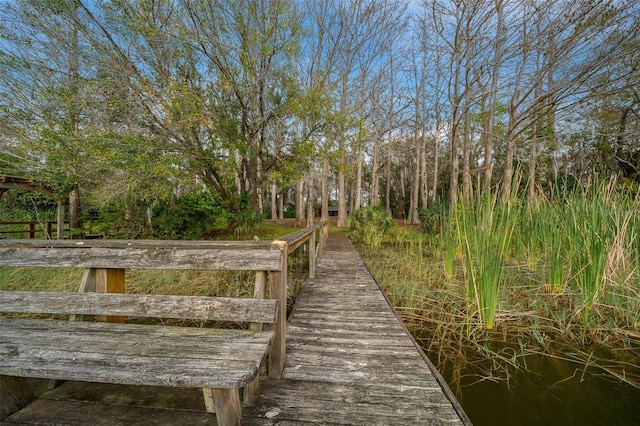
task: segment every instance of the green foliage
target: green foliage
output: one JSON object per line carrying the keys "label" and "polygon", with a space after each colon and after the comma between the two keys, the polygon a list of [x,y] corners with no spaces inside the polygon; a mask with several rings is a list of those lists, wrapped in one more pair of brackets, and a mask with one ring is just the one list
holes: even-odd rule
{"label": "green foliage", "polygon": [[358,209],[350,214],[349,219],[350,237],[356,242],[365,244],[370,247],[378,247],[382,243],[386,231],[390,229],[394,224],[393,220],[387,211],[382,206],[375,206]]}
{"label": "green foliage", "polygon": [[231,214],[207,191],[189,193],[168,202],[164,202],[155,208],[152,221],[154,237],[164,239],[201,239],[215,229],[224,228]]}
{"label": "green foliage", "polygon": [[36,191],[7,191],[0,200],[0,221],[35,221],[39,220],[46,221],[56,220],[57,210],[57,204],[54,199]]}
{"label": "green foliage", "polygon": [[102,233],[111,238],[149,238],[172,239],[201,239],[216,229],[224,228],[227,224],[231,215],[218,200],[207,191],[195,191],[179,196],[150,202],[143,200],[128,200],[121,197],[114,198],[108,203],[96,211],[89,213],[85,221],[85,230],[91,233]]}
{"label": "green foliage", "polygon": [[420,210],[419,213],[420,226],[422,231],[430,234],[439,232],[442,228],[443,224],[446,224],[448,220],[448,206],[440,201],[435,203],[430,204],[425,208]]}

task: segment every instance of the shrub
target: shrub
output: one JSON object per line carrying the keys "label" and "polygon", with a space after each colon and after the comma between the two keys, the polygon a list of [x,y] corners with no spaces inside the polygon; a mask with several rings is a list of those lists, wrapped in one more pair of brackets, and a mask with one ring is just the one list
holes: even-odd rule
{"label": "shrub", "polygon": [[393,220],[387,211],[383,208],[378,206],[363,208],[356,210],[350,215],[349,220],[350,235],[354,242],[366,244],[371,247],[377,247],[382,243],[385,232],[391,228],[394,224]]}
{"label": "shrub", "polygon": [[420,226],[422,231],[430,234],[439,232],[442,227],[443,223],[446,223],[448,219],[448,209],[446,205],[440,202],[436,202],[431,204],[427,207],[419,211]]}

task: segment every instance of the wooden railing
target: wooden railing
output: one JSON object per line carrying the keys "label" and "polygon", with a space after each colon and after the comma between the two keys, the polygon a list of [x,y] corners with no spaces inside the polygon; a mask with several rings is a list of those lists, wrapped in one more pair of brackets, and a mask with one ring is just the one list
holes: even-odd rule
{"label": "wooden railing", "polygon": [[[14,221],[12,222],[0,222],[0,236],[5,235],[26,234],[26,238],[32,239],[37,238],[41,233],[45,239],[52,239],[57,233],[57,221]],[[65,222],[65,225],[63,231],[67,231],[69,226],[69,222]],[[12,228],[10,229],[3,229],[5,228]],[[21,229],[14,229],[16,228],[23,228]]]}
{"label": "wooden railing", "polygon": [[[329,223],[320,223],[269,242],[217,241],[119,240],[58,240],[8,239],[0,240],[0,266],[41,267],[77,267],[86,268],[79,290],[83,292],[125,293],[125,269],[236,270],[256,271],[254,297],[265,298],[268,284],[269,298],[278,300],[280,308],[274,326],[275,337],[269,351],[269,378],[280,378],[284,367],[286,336],[287,268],[289,255],[307,241],[309,248],[309,277],[315,277],[316,257],[321,254],[329,231]],[[121,318],[113,317],[106,319],[117,323]],[[252,324],[252,328],[259,328],[260,324]]]}
{"label": "wooden railing", "polygon": [[306,242],[309,242],[309,248],[308,252],[309,258],[309,278],[315,278],[315,272],[316,258],[322,253],[329,231],[329,222],[323,222],[305,228],[277,239],[276,241],[286,241],[288,248],[288,254],[292,253]]}

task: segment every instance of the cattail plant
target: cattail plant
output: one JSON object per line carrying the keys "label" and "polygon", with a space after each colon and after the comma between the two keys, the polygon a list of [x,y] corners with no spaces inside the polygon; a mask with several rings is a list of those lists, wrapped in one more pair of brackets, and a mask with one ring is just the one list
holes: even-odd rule
{"label": "cattail plant", "polygon": [[481,320],[488,331],[493,328],[504,263],[510,250],[510,243],[516,221],[516,217],[512,202],[500,203],[496,195],[480,195],[475,202],[460,204],[456,220],[464,255],[467,278],[467,297],[470,302],[475,304]]}

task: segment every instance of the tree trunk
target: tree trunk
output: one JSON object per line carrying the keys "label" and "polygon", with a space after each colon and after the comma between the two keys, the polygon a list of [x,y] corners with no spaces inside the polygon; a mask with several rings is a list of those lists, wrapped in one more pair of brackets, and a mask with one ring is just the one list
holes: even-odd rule
{"label": "tree trunk", "polygon": [[355,187],[355,193],[353,202],[353,206],[352,210],[356,210],[360,209],[361,205],[361,196],[362,178],[363,156],[363,149],[359,147],[357,155],[357,169]]}
{"label": "tree trunk", "polygon": [[312,226],[314,219],[314,207],[315,203],[314,188],[314,184],[313,177],[309,176],[307,184],[307,188],[308,192],[307,197],[307,226]]}
{"label": "tree trunk", "polygon": [[371,193],[370,194],[370,205],[375,206],[380,203],[379,192],[379,151],[380,151],[378,139],[377,137],[374,143],[372,161]]}
{"label": "tree trunk", "polygon": [[[506,137],[505,154],[503,169],[501,195],[501,201],[506,203],[510,199],[511,195],[513,174],[514,139],[515,127],[517,120],[517,113],[515,105],[515,102],[512,102],[509,109],[509,120],[508,129]],[[517,99],[518,91],[516,90],[513,96],[513,100]]]}
{"label": "tree trunk", "polygon": [[325,157],[322,164],[321,189],[321,220],[326,222],[329,218],[328,207],[329,191],[328,186],[329,164],[329,160]]}
{"label": "tree trunk", "polygon": [[301,227],[304,221],[305,217],[304,211],[305,207],[304,202],[304,179],[300,178],[297,183],[295,192],[296,196],[295,208],[296,212],[295,219],[295,227]]}
{"label": "tree trunk", "polygon": [[419,210],[420,188],[420,169],[419,164],[420,152],[420,147],[418,146],[415,148],[417,149],[416,156],[414,160],[414,166],[413,181],[412,190],[410,196],[409,224],[419,224],[419,216],[418,214]]}
{"label": "tree trunk", "polygon": [[428,205],[428,184],[427,161],[427,155],[426,138],[424,133],[424,129],[422,129],[421,141],[420,158],[420,172],[421,182],[420,189],[422,208],[426,208]]}
{"label": "tree trunk", "polygon": [[75,185],[69,195],[69,225],[70,231],[72,231],[80,227],[78,216],[79,217],[80,200],[79,185]]}
{"label": "tree trunk", "polygon": [[[347,216],[346,193],[346,180],[345,175],[343,170],[338,171],[338,214],[337,227],[342,228],[347,227]],[[343,168],[347,165],[343,157],[342,168]]]}
{"label": "tree trunk", "polygon": [[483,138],[484,154],[483,165],[484,169],[483,180],[483,189],[486,193],[490,192],[492,176],[492,165],[493,135],[496,110],[496,102],[498,87],[499,73],[502,61],[502,56],[504,41],[504,36],[506,28],[504,24],[503,0],[496,0],[495,4],[497,16],[496,33],[496,38],[494,41],[494,56],[492,73],[490,90],[488,98],[488,114],[485,122]]}
{"label": "tree trunk", "polygon": [[271,218],[272,220],[276,220],[278,216],[277,215],[277,187],[276,183],[272,183],[271,186],[271,198],[270,202],[271,206]]}
{"label": "tree trunk", "polygon": [[435,127],[434,150],[433,170],[432,193],[432,200],[435,202],[437,199],[437,190],[439,179],[439,160],[440,146],[439,136],[440,126],[438,120]]}
{"label": "tree trunk", "polygon": [[391,187],[392,171],[391,151],[389,148],[389,152],[386,167],[386,171],[387,177],[385,189],[385,207],[387,212],[391,215],[390,202]]}

